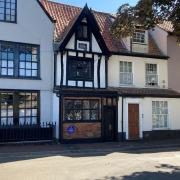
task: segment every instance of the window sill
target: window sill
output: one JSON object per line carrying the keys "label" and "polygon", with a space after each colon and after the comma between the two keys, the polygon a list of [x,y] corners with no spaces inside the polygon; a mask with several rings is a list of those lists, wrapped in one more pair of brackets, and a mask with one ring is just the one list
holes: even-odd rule
{"label": "window sill", "polygon": [[135,42],[132,42],[132,46],[134,44],[147,46],[149,44],[145,43]]}
{"label": "window sill", "polygon": [[145,85],[146,88],[160,88],[160,86],[158,85],[151,86]]}
{"label": "window sill", "polygon": [[121,86],[126,87],[134,87],[134,84],[120,84],[120,88]]}
{"label": "window sill", "polygon": [[39,77],[35,78],[21,77],[17,77],[5,76],[0,76],[0,79],[6,79],[19,80],[43,80]]}
{"label": "window sill", "polygon": [[163,131],[167,130],[170,130],[170,128],[153,128],[152,131],[158,131],[163,130],[161,131],[165,130]]}
{"label": "window sill", "polygon": [[0,20],[0,23],[6,23],[10,24],[8,23],[13,24],[17,24],[17,21],[11,21],[13,22],[10,21]]}

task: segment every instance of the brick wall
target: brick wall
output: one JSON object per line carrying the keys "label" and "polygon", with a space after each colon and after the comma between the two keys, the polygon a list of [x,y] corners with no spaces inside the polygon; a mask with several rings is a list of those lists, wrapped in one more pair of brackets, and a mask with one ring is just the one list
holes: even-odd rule
{"label": "brick wall", "polygon": [[[74,139],[84,139],[97,138],[101,138],[101,123],[97,122],[99,123],[64,123],[63,126],[63,139],[67,140]],[[73,127],[75,129],[74,132],[68,132],[68,128],[70,127]]]}

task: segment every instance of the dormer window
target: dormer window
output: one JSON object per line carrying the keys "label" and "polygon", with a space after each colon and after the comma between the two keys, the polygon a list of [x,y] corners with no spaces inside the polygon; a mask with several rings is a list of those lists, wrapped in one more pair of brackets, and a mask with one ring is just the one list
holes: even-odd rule
{"label": "dormer window", "polygon": [[89,33],[88,24],[86,23],[82,23],[78,26],[77,33],[77,39],[81,41],[88,41],[89,39]]}
{"label": "dormer window", "polygon": [[7,22],[16,22],[17,6],[16,8],[17,4],[17,0],[0,0],[0,21]]}
{"label": "dormer window", "polygon": [[133,43],[144,44],[146,43],[145,32],[145,31],[140,30],[136,30],[133,35]]}

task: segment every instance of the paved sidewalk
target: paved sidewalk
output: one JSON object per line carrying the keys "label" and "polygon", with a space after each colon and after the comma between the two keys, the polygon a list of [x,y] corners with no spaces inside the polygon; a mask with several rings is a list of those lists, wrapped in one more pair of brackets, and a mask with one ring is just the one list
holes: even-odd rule
{"label": "paved sidewalk", "polygon": [[21,180],[91,180],[180,180],[180,140],[166,140],[168,141],[138,142],[110,143],[76,144],[72,145],[40,144],[33,145],[28,144],[24,145],[12,145],[0,146],[0,180],[10,180],[14,179]]}

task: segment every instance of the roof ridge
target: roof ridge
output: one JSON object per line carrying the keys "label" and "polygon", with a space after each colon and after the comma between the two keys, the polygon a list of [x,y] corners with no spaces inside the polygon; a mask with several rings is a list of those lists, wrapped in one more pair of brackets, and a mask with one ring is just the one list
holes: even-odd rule
{"label": "roof ridge", "polygon": [[[70,7],[80,9],[80,10],[84,8],[80,7],[68,4],[57,2],[55,2],[51,0],[44,0],[42,1],[47,1],[47,2],[59,5],[69,6]],[[114,17],[112,13],[105,12],[101,11],[93,10],[95,9],[89,8],[92,9],[93,12],[98,13],[109,15],[113,17]]]}

